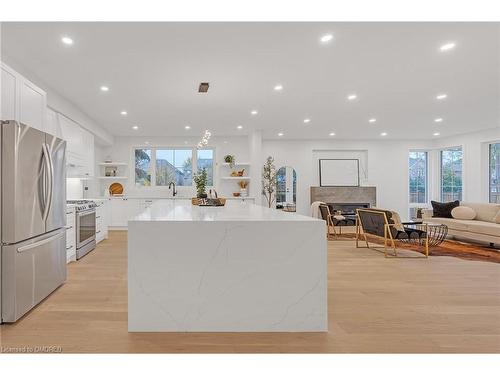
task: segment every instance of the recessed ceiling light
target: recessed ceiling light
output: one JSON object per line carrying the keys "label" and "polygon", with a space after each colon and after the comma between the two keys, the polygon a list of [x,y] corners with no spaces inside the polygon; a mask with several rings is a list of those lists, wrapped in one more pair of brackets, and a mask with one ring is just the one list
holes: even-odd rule
{"label": "recessed ceiling light", "polygon": [[305,123],[309,123],[312,121],[308,118],[307,118],[302,121]]}
{"label": "recessed ceiling light", "polygon": [[151,143],[149,141],[145,141],[145,144],[148,145]]}
{"label": "recessed ceiling light", "polygon": [[185,128],[187,130],[191,129],[192,128],[188,125],[186,125]]}
{"label": "recessed ceiling light", "polygon": [[121,111],[120,114],[124,116],[126,116],[128,114],[127,111]]}
{"label": "recessed ceiling light", "polygon": [[184,141],[184,144],[188,144],[188,141]]}
{"label": "recessed ceiling light", "polygon": [[371,123],[375,123],[377,121],[376,118],[372,118],[368,120],[370,124]]}
{"label": "recessed ceiling light", "polygon": [[434,134],[433,132],[433,136],[438,136],[441,134],[439,132],[435,132]]}
{"label": "recessed ceiling light", "polygon": [[336,133],[333,132],[329,133],[329,136],[335,136],[335,134]]}
{"label": "recessed ceiling light", "polygon": [[280,138],[281,137],[285,134],[281,132],[277,134]]}
{"label": "recessed ceiling light", "polygon": [[355,94],[351,94],[347,96],[347,99],[352,101],[353,100],[357,99],[357,95]]}
{"label": "recessed ceiling light", "polygon": [[331,34],[327,34],[323,35],[320,39],[320,40],[322,43],[326,43],[330,42],[333,38],[333,35]]}
{"label": "recessed ceiling light", "polygon": [[385,132],[383,132],[379,135],[382,136],[387,136],[387,133]]}
{"label": "recessed ceiling light", "polygon": [[284,87],[280,84],[276,85],[274,87],[275,92],[276,91],[281,91],[283,88]]}
{"label": "recessed ceiling light", "polygon": [[229,142],[226,140],[225,139],[223,143],[226,144]]}
{"label": "recessed ceiling light", "polygon": [[241,130],[243,127],[244,126],[239,125],[238,124],[237,129]]}
{"label": "recessed ceiling light", "polygon": [[435,121],[433,122],[439,123],[443,121],[443,119],[441,118],[437,118],[433,120]]}
{"label": "recessed ceiling light", "polygon": [[73,44],[73,40],[70,38],[66,36],[65,36],[61,38],[62,43],[64,43],[66,45],[71,45]]}
{"label": "recessed ceiling light", "polygon": [[258,113],[258,111],[256,110],[252,110],[251,113],[253,115],[257,115]]}
{"label": "recessed ceiling light", "polygon": [[101,86],[100,89],[101,91],[105,92],[109,91],[109,87],[105,86]]}
{"label": "recessed ceiling light", "polygon": [[447,94],[440,94],[436,96],[436,99],[439,100],[443,100],[447,98]]}
{"label": "recessed ceiling light", "polygon": [[457,43],[451,42],[444,44],[440,47],[441,52],[442,51],[447,51],[452,49],[455,48],[456,44]]}
{"label": "recessed ceiling light", "polygon": [[138,130],[139,127],[137,126],[132,126],[132,129],[137,130]]}

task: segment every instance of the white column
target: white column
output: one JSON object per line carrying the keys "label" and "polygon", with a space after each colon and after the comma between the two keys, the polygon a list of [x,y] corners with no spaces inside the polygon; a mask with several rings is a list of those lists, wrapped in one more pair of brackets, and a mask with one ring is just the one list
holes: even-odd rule
{"label": "white column", "polygon": [[249,153],[251,166],[250,169],[250,174],[251,180],[249,185],[250,189],[249,192],[249,196],[255,198],[255,203],[261,206],[262,202],[261,188],[262,157],[262,130],[253,130],[249,137]]}

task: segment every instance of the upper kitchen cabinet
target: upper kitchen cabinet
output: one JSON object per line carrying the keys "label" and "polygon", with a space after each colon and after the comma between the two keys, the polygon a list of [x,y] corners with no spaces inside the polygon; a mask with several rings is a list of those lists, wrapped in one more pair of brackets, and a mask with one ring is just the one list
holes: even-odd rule
{"label": "upper kitchen cabinet", "polygon": [[47,97],[45,91],[41,89],[21,75],[3,63],[1,65],[1,118],[4,120],[15,120],[40,130],[45,131]]}
{"label": "upper kitchen cabinet", "polygon": [[62,133],[62,137],[67,143],[67,176],[72,177],[85,178],[94,176],[94,138],[93,134],[79,126],[76,122],[61,114],[57,114],[58,122]]}
{"label": "upper kitchen cabinet", "polygon": [[47,114],[45,126],[46,132],[59,138],[60,138],[64,139],[62,130],[61,125],[59,121],[58,113],[50,108],[47,108],[46,114]]}

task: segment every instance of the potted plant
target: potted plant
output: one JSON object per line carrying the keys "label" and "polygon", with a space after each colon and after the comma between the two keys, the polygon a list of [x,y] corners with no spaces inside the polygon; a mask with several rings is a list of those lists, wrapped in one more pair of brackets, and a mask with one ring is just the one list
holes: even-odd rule
{"label": "potted plant", "polygon": [[224,161],[227,163],[229,163],[229,166],[232,168],[234,168],[235,164],[235,156],[229,154],[224,156]]}
{"label": "potted plant", "polygon": [[269,208],[271,208],[275,198],[276,184],[276,169],[274,163],[274,157],[269,156],[266,161],[263,167],[262,178],[262,193],[266,198]]}
{"label": "potted plant", "polygon": [[193,174],[193,179],[196,185],[197,194],[197,198],[207,198],[206,189],[207,182],[208,180],[208,176],[206,168],[202,168],[204,169],[198,171],[198,173]]}

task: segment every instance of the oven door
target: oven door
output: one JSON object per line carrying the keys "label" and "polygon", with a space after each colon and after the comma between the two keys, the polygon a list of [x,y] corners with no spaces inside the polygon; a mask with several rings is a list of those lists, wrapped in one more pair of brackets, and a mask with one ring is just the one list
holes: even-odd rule
{"label": "oven door", "polygon": [[96,213],[95,209],[85,211],[77,212],[76,217],[76,247],[79,248],[96,239]]}

